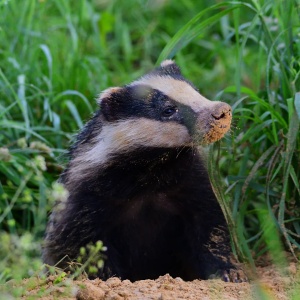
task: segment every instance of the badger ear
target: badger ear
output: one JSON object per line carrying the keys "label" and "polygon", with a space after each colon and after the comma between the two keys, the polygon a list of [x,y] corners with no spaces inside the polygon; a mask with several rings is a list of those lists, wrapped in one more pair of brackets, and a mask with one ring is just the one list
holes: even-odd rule
{"label": "badger ear", "polygon": [[160,65],[162,67],[166,67],[170,65],[176,65],[174,61],[170,59],[165,59],[167,60],[162,61]]}
{"label": "badger ear", "polygon": [[123,88],[121,87],[112,87],[103,91],[100,95],[97,100],[98,106],[99,104],[102,113],[106,118],[108,120],[114,120],[115,118],[115,114],[117,106],[117,105],[123,98],[124,97],[123,92]]}
{"label": "badger ear", "polygon": [[104,99],[111,100],[112,100],[122,91],[122,87],[112,87],[103,91],[99,96],[96,101],[100,106],[101,108]]}
{"label": "badger ear", "polygon": [[168,59],[169,60],[164,60],[160,65],[159,71],[165,75],[182,76],[181,71],[177,64],[172,60]]}

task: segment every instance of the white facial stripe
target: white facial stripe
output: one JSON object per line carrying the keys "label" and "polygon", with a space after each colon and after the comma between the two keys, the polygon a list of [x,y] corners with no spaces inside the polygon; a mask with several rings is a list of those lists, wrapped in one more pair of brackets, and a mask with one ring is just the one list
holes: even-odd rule
{"label": "white facial stripe", "polygon": [[138,119],[133,119],[122,121],[112,124],[104,125],[99,136],[96,137],[91,148],[81,150],[79,154],[72,162],[70,178],[81,178],[95,170],[95,166],[104,165],[109,161],[111,155],[118,153],[122,154],[144,146],[145,148],[154,147],[178,147],[190,144],[191,142],[191,138],[186,127],[174,122],[169,122],[163,123],[159,121],[143,118]]}
{"label": "white facial stripe", "polygon": [[179,102],[192,108],[195,112],[199,112],[201,110],[205,109],[214,105],[214,102],[207,99],[201,95],[193,88],[189,84],[184,81],[177,80],[170,76],[145,76],[129,85],[134,86],[138,85],[143,84],[147,85],[154,89],[156,89],[160,91],[169,97]]}

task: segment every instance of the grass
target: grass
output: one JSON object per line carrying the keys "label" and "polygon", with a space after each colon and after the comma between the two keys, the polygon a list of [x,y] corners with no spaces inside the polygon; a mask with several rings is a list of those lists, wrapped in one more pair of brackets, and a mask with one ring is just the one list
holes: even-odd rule
{"label": "grass", "polygon": [[[148,71],[165,58],[175,58],[186,77],[193,81],[203,94],[212,99],[223,99],[232,105],[234,110],[234,120],[231,135],[214,148],[211,163],[219,165],[220,174],[212,174],[212,179],[231,228],[236,253],[250,261],[269,251],[273,254],[274,261],[280,265],[284,260],[281,249],[287,249],[297,258],[300,246],[300,137],[299,130],[300,108],[300,75],[299,0],[280,1],[276,0],[222,1],[152,1],[132,0],[128,1],[82,0],[76,1],[60,0],[0,0],[0,234],[0,281],[4,282],[9,279],[27,277],[40,268],[39,252],[48,212],[55,201],[63,196],[63,190],[55,183],[65,163],[64,154],[73,136],[89,117],[96,107],[94,99],[99,92],[110,86],[119,86],[127,83]],[[225,177],[225,185],[220,185],[220,176]]]}

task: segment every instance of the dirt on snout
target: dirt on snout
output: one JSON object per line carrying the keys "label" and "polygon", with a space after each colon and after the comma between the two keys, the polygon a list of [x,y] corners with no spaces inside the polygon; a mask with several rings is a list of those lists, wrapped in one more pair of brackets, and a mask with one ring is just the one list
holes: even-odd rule
{"label": "dirt on snout", "polygon": [[58,299],[99,300],[170,300],[178,299],[211,300],[219,299],[224,300],[273,299],[295,300],[300,299],[300,273],[295,262],[291,262],[288,267],[279,272],[274,266],[270,265],[257,267],[257,272],[256,279],[249,282],[237,283],[228,283],[224,282],[219,279],[207,280],[195,280],[187,283],[180,278],[173,278],[167,274],[155,280],[144,280],[133,282],[116,278],[111,278],[105,281],[99,279],[91,280],[86,279],[73,281],[69,279],[65,279],[57,285],[54,275],[46,280],[29,284],[30,279],[24,280],[23,283],[27,287],[21,299],[39,299],[43,300]]}

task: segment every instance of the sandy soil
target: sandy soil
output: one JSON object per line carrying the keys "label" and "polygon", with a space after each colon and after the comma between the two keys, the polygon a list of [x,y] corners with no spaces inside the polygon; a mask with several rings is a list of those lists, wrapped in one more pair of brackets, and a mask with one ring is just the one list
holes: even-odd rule
{"label": "sandy soil", "polygon": [[[80,281],[73,281],[69,279],[65,279],[61,282],[57,283],[57,277],[53,276],[48,277],[46,281],[37,278],[24,280],[22,285],[27,287],[26,288],[21,299],[39,299],[43,300],[58,299],[101,300],[158,300],[191,299],[211,300],[220,299],[229,300],[240,299],[244,300],[257,299],[278,299],[295,300],[300,299],[300,272],[297,263],[291,262],[287,268],[280,272],[273,265],[261,266],[257,268],[257,279],[249,282],[237,283],[225,283],[219,279],[207,280],[195,280],[187,283],[180,278],[173,278],[167,274],[155,280],[145,280],[134,282],[127,280],[122,281],[117,278],[111,278],[107,281],[103,281],[99,279],[92,280],[84,279]],[[7,298],[2,294],[5,298],[0,297],[0,299],[13,299],[7,293]],[[12,289],[16,288],[13,283],[10,283]]]}

